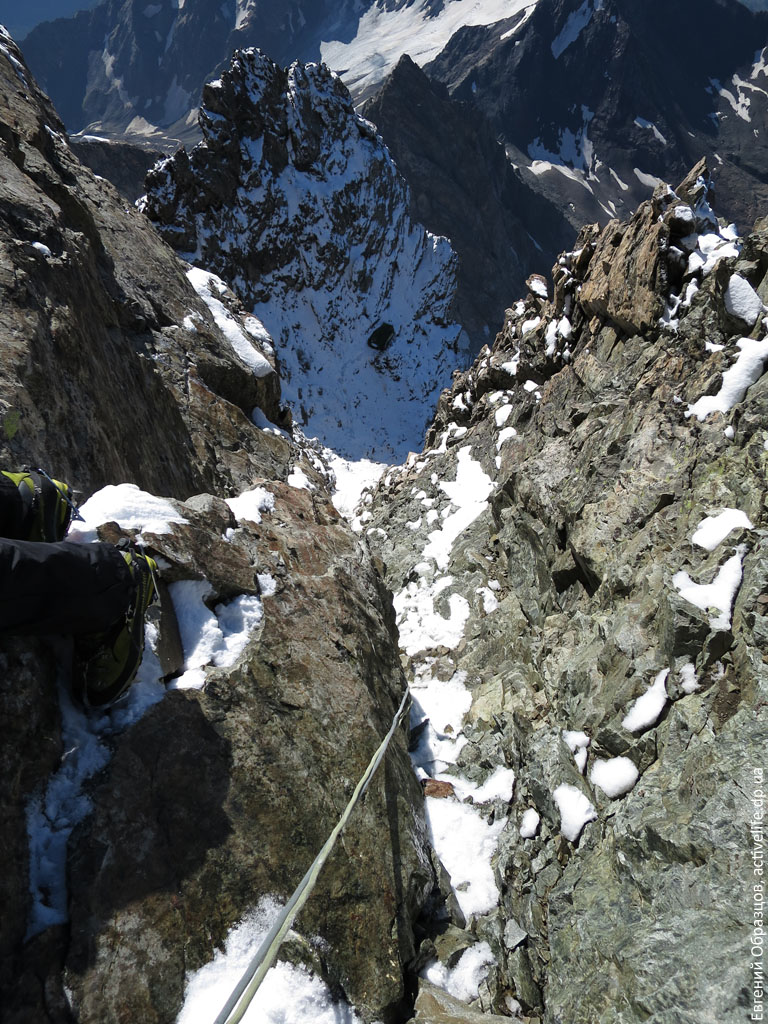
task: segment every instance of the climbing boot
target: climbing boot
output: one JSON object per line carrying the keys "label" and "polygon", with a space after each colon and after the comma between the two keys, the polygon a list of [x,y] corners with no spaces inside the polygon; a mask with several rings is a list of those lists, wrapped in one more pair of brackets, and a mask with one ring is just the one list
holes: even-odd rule
{"label": "climbing boot", "polygon": [[0,517],[2,521],[2,536],[18,540],[56,542],[63,540],[73,518],[81,518],[73,499],[72,491],[68,484],[52,478],[42,470],[32,469],[21,472],[2,471],[2,493],[6,499]]}
{"label": "climbing boot", "polygon": [[117,701],[129,688],[136,676],[143,657],[145,616],[148,608],[157,598],[156,561],[131,545],[120,550],[131,574],[134,588],[130,604],[124,617],[105,633],[76,637],[75,642],[75,662],[73,674],[73,694],[85,707],[103,707]]}

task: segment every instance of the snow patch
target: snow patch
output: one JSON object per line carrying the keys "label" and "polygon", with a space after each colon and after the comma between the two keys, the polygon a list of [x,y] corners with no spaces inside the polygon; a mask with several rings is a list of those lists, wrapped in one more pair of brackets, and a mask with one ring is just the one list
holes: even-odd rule
{"label": "snow patch", "polygon": [[457,509],[445,518],[441,529],[430,533],[422,557],[426,559],[433,559],[439,569],[446,569],[449,563],[452,548],[455,541],[488,507],[488,500],[494,489],[494,482],[483,470],[480,463],[470,459],[471,446],[465,446],[458,452],[456,467],[457,476],[455,482],[441,481],[440,487],[450,499],[451,506]]}
{"label": "snow patch", "polygon": [[638,116],[634,120],[634,124],[639,127],[646,129],[651,130],[655,138],[663,144],[667,145],[667,140],[654,123]]}
{"label": "snow patch", "polygon": [[743,321],[752,327],[764,310],[763,302],[747,280],[739,274],[735,273],[731,276],[724,298],[727,311],[732,315]]}
{"label": "snow patch", "polygon": [[410,581],[404,589],[394,596],[394,606],[397,613],[401,647],[410,657],[431,648],[443,646],[454,650],[462,638],[470,613],[469,603],[463,595],[454,593],[448,597],[448,613],[446,617],[435,609],[435,602],[439,595],[454,583],[453,577],[445,576],[430,583]]}
{"label": "snow patch", "polygon": [[294,466],[286,479],[286,483],[290,486],[296,489],[315,490],[315,485],[311,482],[302,468],[298,466]]}
{"label": "snow patch", "polygon": [[553,791],[553,797],[560,813],[561,821],[561,833],[572,842],[576,842],[586,824],[597,819],[597,813],[594,807],[587,797],[577,788],[569,784],[563,783]]}
{"label": "snow patch", "polygon": [[727,412],[744,399],[749,388],[762,376],[768,356],[768,340],[759,341],[747,338],[740,338],[737,343],[740,353],[734,365],[724,372],[721,388],[716,395],[705,395],[689,406],[685,414],[686,418],[694,415],[700,422],[713,412]]}
{"label": "snow patch", "polygon": [[431,16],[430,5],[418,1],[392,10],[387,4],[372,4],[360,19],[355,36],[348,42],[336,40],[320,42],[320,55],[323,62],[338,72],[354,96],[384,79],[403,54],[407,53],[420,68],[438,56],[453,35],[464,26],[492,25],[536,5],[527,0],[449,0],[439,7],[437,15]]}
{"label": "snow patch", "polygon": [[726,508],[718,516],[708,516],[701,521],[691,538],[692,543],[697,545],[708,551],[712,551],[735,529],[754,529],[753,525],[747,515],[741,510]]}
{"label": "snow patch", "polygon": [[97,527],[108,522],[117,522],[122,529],[161,535],[171,532],[171,523],[186,523],[187,521],[169,501],[143,491],[134,484],[125,483],[118,485],[108,485],[95,493],[78,508],[84,522],[75,521],[72,525],[66,539],[73,542],[92,542],[98,540]]}
{"label": "snow patch", "polygon": [[662,180],[656,176],[646,173],[636,167],[633,168],[633,172],[642,185],[654,190],[658,185],[662,184]]}
{"label": "snow patch", "polygon": [[263,608],[260,598],[254,595],[241,595],[226,604],[218,604],[212,612],[204,602],[212,594],[212,588],[206,580],[183,580],[170,584],[169,591],[173,602],[184,652],[184,672],[169,684],[170,689],[199,689],[205,684],[205,666],[229,667],[233,665],[245,648],[252,632],[260,625],[263,619]]}
{"label": "snow patch", "polygon": [[573,755],[580,772],[583,774],[586,766],[588,754],[588,748],[591,741],[588,735],[582,731],[572,731],[566,730],[561,734],[564,741]]}
{"label": "snow patch", "polygon": [[679,676],[681,689],[687,694],[691,694],[701,688],[695,670],[695,666],[691,663],[687,663],[681,667],[678,674]]}
{"label": "snow patch", "polygon": [[742,581],[742,564],[746,551],[746,545],[739,545],[735,550],[735,554],[721,566],[715,579],[710,584],[696,584],[686,571],[679,571],[671,580],[683,599],[704,611],[716,610],[720,614],[714,615],[710,613],[709,627],[716,630],[728,630],[731,625],[731,612],[735,598]]}
{"label": "snow patch", "polygon": [[500,835],[507,822],[506,818],[497,818],[490,824],[469,804],[460,803],[454,799],[427,797],[425,801],[430,839],[437,854],[448,872],[461,909],[467,919],[490,911],[498,901],[498,893],[491,862]]}
{"label": "snow patch", "polygon": [[251,369],[256,377],[262,378],[275,371],[270,363],[251,343],[233,315],[226,307],[219,297],[226,291],[227,287],[221,279],[214,274],[197,267],[191,267],[187,272],[187,277],[194,289],[208,307],[216,324],[227,339],[236,353]]}
{"label": "snow patch", "polygon": [[359,460],[346,460],[330,449],[324,449],[324,457],[335,477],[335,485],[332,496],[333,503],[342,516],[353,524],[353,528],[358,532],[362,528],[359,520],[355,516],[355,511],[365,490],[374,487],[387,468],[386,464],[365,459]]}
{"label": "snow patch", "polygon": [[[263,897],[253,911],[228,933],[224,949],[215,950],[213,960],[195,972],[187,975],[185,982],[185,1002],[175,1024],[197,1024],[215,1019],[252,960],[283,907],[272,897]],[[348,1004],[335,1001],[325,983],[302,966],[278,962],[268,971],[243,1020],[265,1024],[357,1024],[363,1024]]]}
{"label": "snow patch", "polygon": [[532,838],[537,834],[540,824],[540,814],[533,808],[528,808],[523,814],[521,820],[519,830],[520,837],[525,839]]}
{"label": "snow patch", "polygon": [[628,793],[635,785],[639,777],[639,773],[634,763],[627,757],[619,756],[608,760],[596,759],[590,771],[590,781],[602,790],[609,798],[614,799]]}
{"label": "snow patch", "polygon": [[275,494],[262,487],[257,487],[235,497],[225,499],[235,517],[239,521],[249,521],[257,524],[261,522],[261,513],[270,511],[274,508],[275,500]]}
{"label": "snow patch", "polygon": [[487,967],[496,960],[487,942],[479,942],[465,950],[452,969],[437,961],[433,961],[422,970],[421,976],[457,999],[467,1002],[478,998],[480,985],[487,974]]}
{"label": "snow patch", "polygon": [[662,713],[667,702],[666,680],[669,673],[669,669],[663,669],[656,677],[653,683],[634,703],[629,712],[622,721],[622,726],[630,732],[636,733],[655,725]]}
{"label": "snow patch", "polygon": [[466,672],[457,672],[448,680],[441,680],[433,676],[428,661],[417,669],[414,682],[410,686],[412,701],[410,724],[413,735],[418,737],[410,756],[415,769],[423,771],[425,776],[434,776],[455,763],[461,750],[466,743],[462,730],[462,722],[471,705],[471,693],[465,686]]}
{"label": "snow patch", "polygon": [[551,51],[554,58],[558,59],[571,44],[576,41],[581,32],[590,22],[593,12],[602,6],[601,0],[595,0],[594,7],[592,0],[585,0],[576,11],[571,13],[567,19],[563,28],[551,43]]}

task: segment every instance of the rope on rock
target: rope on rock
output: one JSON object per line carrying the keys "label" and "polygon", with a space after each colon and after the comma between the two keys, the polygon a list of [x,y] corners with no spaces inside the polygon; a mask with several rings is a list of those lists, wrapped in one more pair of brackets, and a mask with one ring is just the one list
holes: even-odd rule
{"label": "rope on rock", "polygon": [[315,886],[321,870],[329,856],[338,837],[344,828],[354,808],[368,787],[385,754],[389,744],[405,714],[410,694],[407,688],[386,736],[375,753],[352,795],[339,821],[260,946],[228,1000],[215,1020],[214,1024],[238,1024],[242,1019],[256,992],[273,963],[282,942]]}

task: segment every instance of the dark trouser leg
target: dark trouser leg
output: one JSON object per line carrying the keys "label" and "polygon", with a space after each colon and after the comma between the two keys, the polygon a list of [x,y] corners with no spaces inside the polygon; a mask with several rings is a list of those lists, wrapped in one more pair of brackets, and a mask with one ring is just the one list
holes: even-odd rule
{"label": "dark trouser leg", "polygon": [[112,626],[129,608],[133,594],[133,583],[130,571],[119,551],[111,544],[45,543],[0,539],[0,633],[31,634],[65,633],[77,635],[103,632]]}

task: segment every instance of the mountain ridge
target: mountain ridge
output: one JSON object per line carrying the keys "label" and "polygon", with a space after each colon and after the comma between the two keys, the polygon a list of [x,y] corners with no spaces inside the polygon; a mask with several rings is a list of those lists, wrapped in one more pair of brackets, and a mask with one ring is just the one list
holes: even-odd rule
{"label": "mountain ridge", "polygon": [[[763,985],[743,955],[755,927],[750,833],[764,789],[755,761],[764,744],[768,690],[768,507],[768,220],[743,237],[715,214],[709,169],[702,159],[673,190],[662,182],[629,218],[588,226],[507,311],[502,329],[468,369],[447,374],[423,448],[385,470],[347,524],[332,502],[329,457],[293,426],[279,377],[282,347],[222,280],[181,260],[114,188],[79,164],[56,115],[11,39],[0,37],[2,312],[0,316],[0,437],[5,465],[44,464],[93,493],[72,544],[131,537],[156,555],[183,633],[175,667],[164,676],[150,623],[140,676],[128,699],[101,716],[75,709],[68,695],[67,643],[0,637],[3,779],[1,974],[3,1024],[115,1024],[128,1018],[166,1023],[217,1013],[223,1001],[210,976],[238,955],[261,936],[323,842],[409,686],[413,709],[271,977],[284,985],[264,1016],[439,1024],[517,1019],[527,1024],[688,1024],[736,1018]],[[283,188],[283,172],[308,184],[280,201],[298,208],[330,190],[315,155],[359,140],[389,168],[383,148],[326,70],[295,67],[291,76],[254,52],[207,94],[213,153],[180,156],[157,171],[157,199],[188,256],[216,240],[229,260],[242,261],[234,236],[199,225],[194,199],[238,195],[241,170],[256,167]],[[364,342],[369,359],[392,339],[386,331]],[[264,102],[259,122],[236,78]]]}

